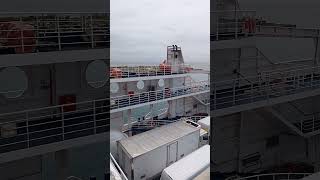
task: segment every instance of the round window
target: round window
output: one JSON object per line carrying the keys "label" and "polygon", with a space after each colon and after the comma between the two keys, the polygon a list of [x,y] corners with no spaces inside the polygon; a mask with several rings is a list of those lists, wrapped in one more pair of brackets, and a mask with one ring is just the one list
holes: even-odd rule
{"label": "round window", "polygon": [[113,94],[114,93],[118,92],[119,88],[119,87],[118,83],[111,83],[110,86],[110,90]]}
{"label": "round window", "polygon": [[86,71],[86,79],[89,85],[94,88],[100,88],[104,86],[107,82],[107,65],[104,61],[100,60],[95,60],[88,65]]}
{"label": "round window", "polygon": [[25,91],[28,87],[28,79],[24,71],[19,68],[15,67],[8,67],[0,71],[0,85],[1,83],[0,90],[0,94],[1,94],[8,98],[16,98],[21,96]]}
{"label": "round window", "polygon": [[161,78],[158,82],[159,87],[163,87],[164,85],[164,80],[162,79]]}
{"label": "round window", "polygon": [[142,89],[144,88],[144,82],[141,80],[137,82],[137,88],[141,90]]}

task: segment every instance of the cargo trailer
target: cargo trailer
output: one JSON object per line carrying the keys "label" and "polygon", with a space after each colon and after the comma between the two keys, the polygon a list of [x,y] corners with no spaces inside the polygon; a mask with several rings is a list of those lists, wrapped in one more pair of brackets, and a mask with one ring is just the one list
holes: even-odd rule
{"label": "cargo trailer", "polygon": [[210,177],[207,172],[209,167],[210,167],[210,147],[209,145],[205,145],[176,162],[163,170],[160,180],[183,180],[196,179],[196,178],[200,180],[208,178],[208,180],[211,179],[208,177]]}
{"label": "cargo trailer", "polygon": [[119,164],[129,180],[142,180],[156,178],[160,177],[161,173],[164,169],[185,156],[196,150],[199,146],[200,126],[196,124],[191,124],[184,121],[180,121],[159,127],[143,133],[121,140],[117,142],[118,148],[117,147],[118,152]]}

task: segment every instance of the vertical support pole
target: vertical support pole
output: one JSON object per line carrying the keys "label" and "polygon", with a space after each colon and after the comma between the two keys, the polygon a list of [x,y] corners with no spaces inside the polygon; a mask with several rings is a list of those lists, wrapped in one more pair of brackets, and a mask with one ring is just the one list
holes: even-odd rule
{"label": "vertical support pole", "polygon": [[61,116],[62,124],[62,139],[64,142],[65,137],[63,136],[65,135],[64,130],[64,105],[61,106],[62,118]]}
{"label": "vertical support pole", "polygon": [[[97,101],[93,100],[93,113],[94,127],[94,134],[96,134],[96,127],[97,129],[96,120],[96,102]],[[104,108],[103,106],[102,108]]]}
{"label": "vertical support pole", "polygon": [[27,145],[28,149],[30,147],[30,143],[29,128],[29,114],[30,113],[26,112],[26,124],[27,138]]}
{"label": "vertical support pole", "polygon": [[22,52],[24,53],[25,52],[24,43],[24,31],[23,20],[21,16],[20,18],[21,28],[20,32],[21,38],[21,42]]}
{"label": "vertical support pole", "polygon": [[237,10],[235,10],[235,39],[238,39],[238,17]]}
{"label": "vertical support pole", "polygon": [[56,19],[58,35],[58,42],[59,50],[60,52],[62,48],[61,47],[61,36],[60,23],[60,19],[58,15],[56,18]]}
{"label": "vertical support pole", "polygon": [[93,29],[94,31],[93,26],[93,19],[92,15],[90,15],[91,29],[91,47],[94,48],[94,36]]}
{"label": "vertical support pole", "polygon": [[236,84],[236,80],[234,80],[233,83],[233,105],[235,105],[236,97],[235,99],[236,94],[235,90]]}

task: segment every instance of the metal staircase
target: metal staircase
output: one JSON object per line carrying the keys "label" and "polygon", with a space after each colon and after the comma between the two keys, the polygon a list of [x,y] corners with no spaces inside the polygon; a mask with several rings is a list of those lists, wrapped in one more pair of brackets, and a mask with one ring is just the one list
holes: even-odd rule
{"label": "metal staircase", "polygon": [[257,109],[256,112],[264,118],[266,119],[275,118],[279,120],[296,133],[301,136],[307,138],[315,135],[320,134],[320,120],[319,115],[315,114],[309,115],[305,115],[295,109],[291,106],[290,107],[290,103],[286,103],[282,104],[279,104],[272,107],[268,107]]}

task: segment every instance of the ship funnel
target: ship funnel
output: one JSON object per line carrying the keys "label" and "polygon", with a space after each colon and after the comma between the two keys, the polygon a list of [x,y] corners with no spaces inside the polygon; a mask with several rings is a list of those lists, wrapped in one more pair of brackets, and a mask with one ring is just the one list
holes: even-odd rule
{"label": "ship funnel", "polygon": [[170,66],[171,65],[175,66],[182,65],[184,64],[184,60],[182,54],[181,47],[179,47],[176,45],[171,45],[173,46],[168,46],[167,49],[167,62]]}

